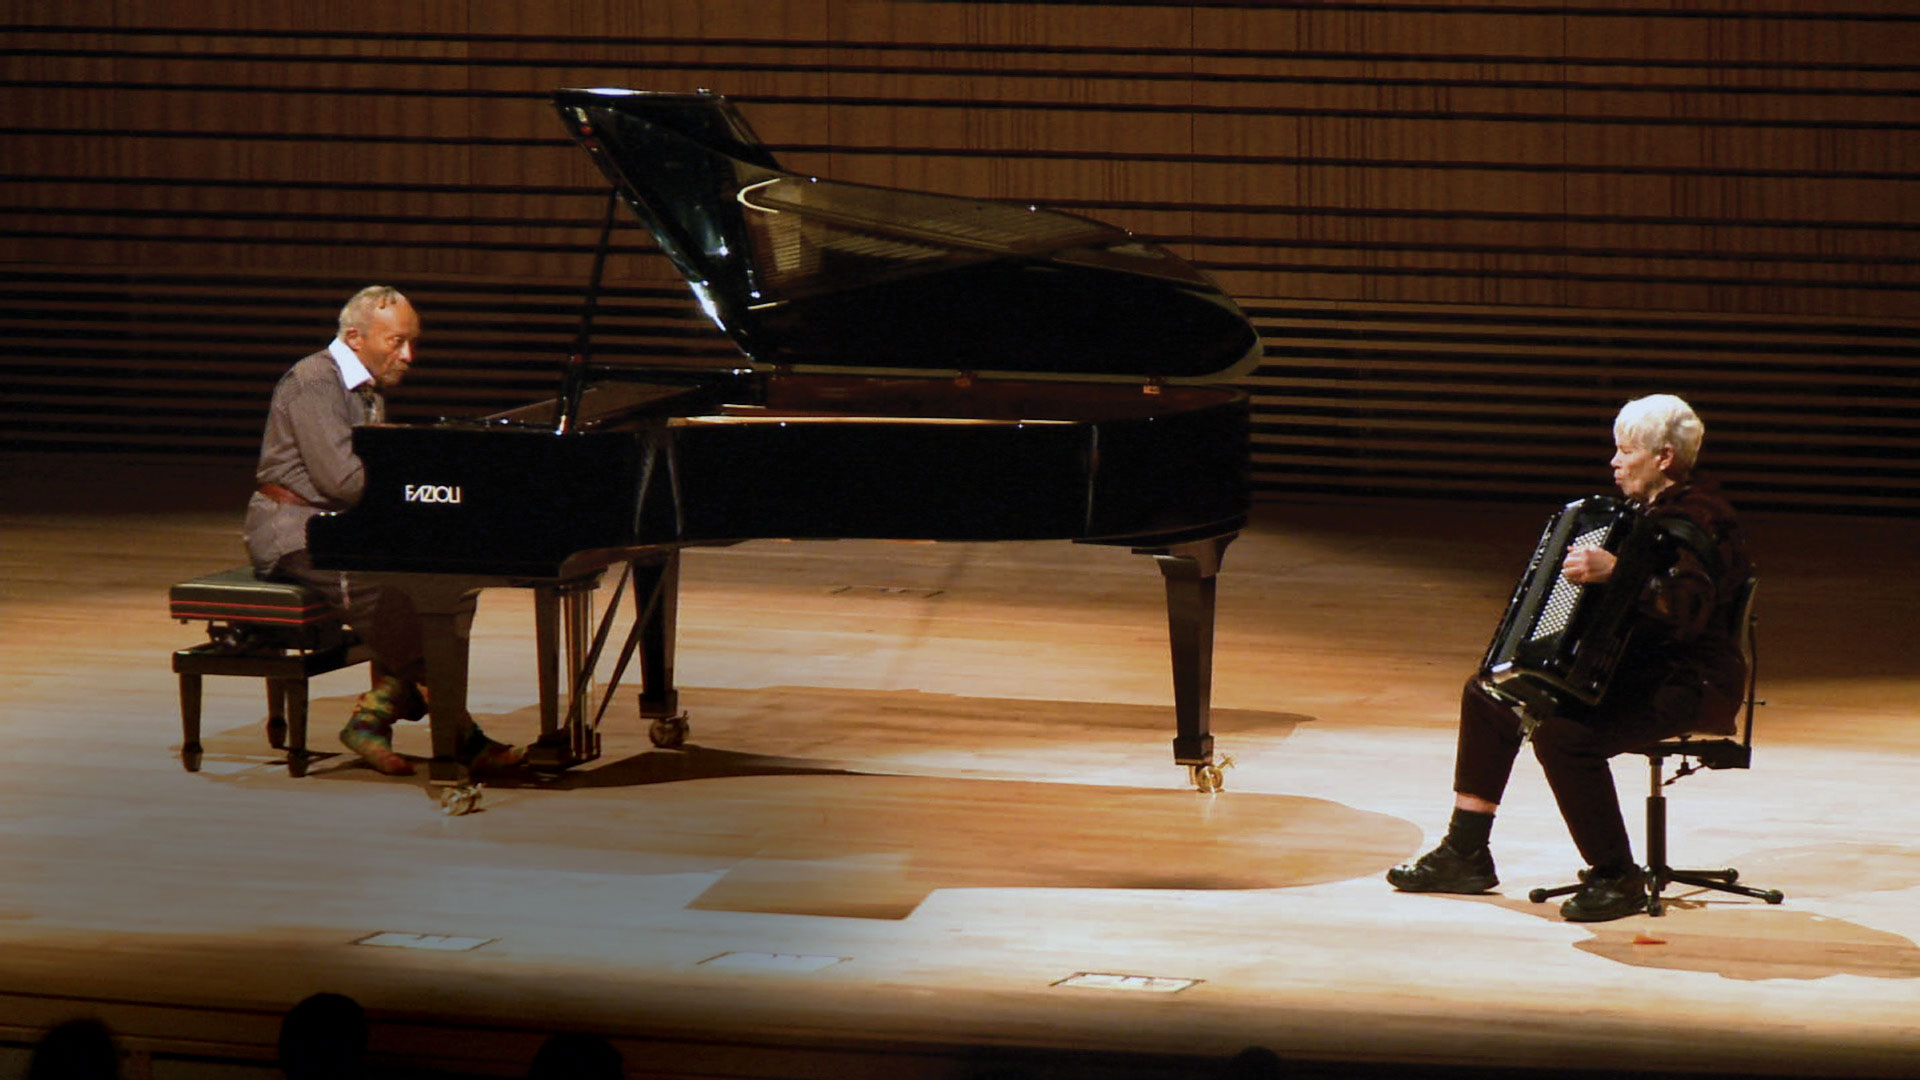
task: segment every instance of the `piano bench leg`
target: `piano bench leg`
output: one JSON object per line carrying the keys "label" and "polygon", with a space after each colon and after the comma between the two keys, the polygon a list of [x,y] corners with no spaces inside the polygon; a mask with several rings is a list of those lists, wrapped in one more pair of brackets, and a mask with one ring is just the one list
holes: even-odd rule
{"label": "piano bench leg", "polygon": [[285,718],[282,749],[285,751],[289,776],[304,777],[311,759],[307,749],[309,690],[308,679],[279,679]]}
{"label": "piano bench leg", "polygon": [[365,645],[354,641],[321,653],[235,653],[205,646],[175,651],[173,665],[179,679],[182,729],[182,763],[188,772],[199,772],[204,755],[201,733],[204,675],[256,678],[264,680],[268,714],[263,727],[270,747],[285,751],[289,775],[303,777],[315,755],[307,749],[309,680],[314,676],[351,667],[370,660],[371,652]]}
{"label": "piano bench leg", "polygon": [[279,750],[285,750],[287,743],[287,699],[288,695],[287,680],[276,678],[267,678],[266,684],[268,711],[265,723],[266,736],[270,747]]}
{"label": "piano bench leg", "polygon": [[198,772],[201,766],[203,751],[200,739],[202,700],[202,678],[198,673],[180,672],[179,684],[183,738],[181,758],[183,767],[190,772]]}

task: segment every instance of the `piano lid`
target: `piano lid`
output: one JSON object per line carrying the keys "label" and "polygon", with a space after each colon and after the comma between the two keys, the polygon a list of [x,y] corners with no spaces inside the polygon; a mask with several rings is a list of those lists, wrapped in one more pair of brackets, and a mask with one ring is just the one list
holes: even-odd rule
{"label": "piano lid", "polygon": [[1258,337],[1245,316],[1205,275],[1167,250],[1093,219],[1018,205],[825,181],[784,172],[727,99],[713,93],[675,94],[612,90],[561,90],[553,100],[568,128],[643,220],[709,315],[754,362],[786,368],[1093,378],[1105,380],[1199,380],[1242,374],[1258,360]]}

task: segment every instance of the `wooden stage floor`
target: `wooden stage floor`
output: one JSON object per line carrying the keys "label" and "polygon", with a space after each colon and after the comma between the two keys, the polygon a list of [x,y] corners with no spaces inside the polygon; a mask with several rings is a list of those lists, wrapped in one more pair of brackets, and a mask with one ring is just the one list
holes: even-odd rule
{"label": "wooden stage floor", "polygon": [[[1535,764],[1523,759],[1494,837],[1503,887],[1479,898],[1396,895],[1380,876],[1435,837],[1448,812],[1454,705],[1549,507],[1302,501],[1262,505],[1221,577],[1215,693],[1218,748],[1236,760],[1223,795],[1196,794],[1173,765],[1160,578],[1146,558],[1073,544],[754,543],[687,554],[678,673],[694,731],[686,751],[653,751],[624,692],[605,725],[605,757],[554,784],[495,784],[472,816],[442,816],[424,779],[385,779],[338,755],[293,780],[263,740],[257,683],[209,679],[204,770],[182,770],[172,652],[200,632],[166,618],[168,584],[238,562],[246,468],[9,458],[0,499],[0,935],[0,1078],[44,1027],[79,1013],[106,1017],[135,1051],[134,1076],[263,1076],[284,1009],[318,989],[352,994],[371,1012],[380,1060],[476,1075],[519,1076],[546,1034],[579,1029],[615,1037],[634,1076],[974,1077],[998,1062],[1041,1076],[1197,1076],[1246,1046],[1266,1046],[1311,1074],[1591,1070],[1672,1074],[1920,1075],[1920,723],[1918,521],[1756,514],[1749,521],[1762,572],[1762,708],[1753,770],[1692,776],[1672,789],[1674,862],[1739,867],[1745,879],[1787,892],[1782,906],[1681,890],[1669,916],[1580,926],[1525,898],[1578,866]],[[522,740],[534,729],[530,605],[524,594],[493,592],[476,620],[473,709],[491,733]],[[316,680],[313,743],[325,750],[365,678],[359,670]],[[1638,831],[1645,763],[1630,756],[1616,770],[1631,827]],[[425,728],[410,725],[400,748],[424,751]]]}

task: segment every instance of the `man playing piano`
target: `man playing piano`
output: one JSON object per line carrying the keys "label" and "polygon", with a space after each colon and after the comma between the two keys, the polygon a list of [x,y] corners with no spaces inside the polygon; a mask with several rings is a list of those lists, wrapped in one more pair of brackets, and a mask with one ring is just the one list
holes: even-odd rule
{"label": "man playing piano", "polygon": [[[1661,522],[1685,521],[1677,530],[1697,540],[1681,546],[1673,566],[1649,579],[1637,601],[1629,644],[1603,697],[1594,706],[1569,705],[1544,718],[1532,734],[1535,751],[1577,848],[1590,866],[1582,886],[1560,909],[1572,921],[1607,921],[1640,912],[1649,904],[1644,871],[1634,862],[1609,765],[1609,757],[1688,732],[1732,733],[1743,696],[1746,665],[1738,644],[1737,595],[1752,570],[1732,508],[1711,484],[1692,475],[1705,427],[1685,401],[1664,393],[1628,402],[1614,423],[1613,481],[1639,512]],[[1499,884],[1487,838],[1524,736],[1513,708],[1493,698],[1476,675],[1464,690],[1457,738],[1454,809],[1448,832],[1440,844],[1412,863],[1389,870],[1387,881],[1407,892],[1482,893]],[[1588,547],[1568,550],[1561,573],[1578,585],[1609,581],[1617,560],[1606,550]]]}
{"label": "man playing piano", "polygon": [[[257,487],[248,504],[244,534],[250,560],[259,576],[302,583],[324,595],[373,649],[373,686],[360,697],[340,736],[343,744],[384,775],[411,775],[414,765],[391,748],[394,721],[426,716],[424,656],[419,621],[403,593],[377,587],[352,574],[316,570],[307,548],[307,523],[317,515],[345,510],[360,500],[365,474],[352,446],[352,428],[384,420],[384,391],[400,384],[413,362],[421,323],[408,299],[393,287],[366,286],[349,299],[338,316],[338,334],[327,347],[298,361],[275,386],[256,473]],[[490,740],[474,725],[461,752],[472,772],[498,770],[518,763],[524,752]]]}

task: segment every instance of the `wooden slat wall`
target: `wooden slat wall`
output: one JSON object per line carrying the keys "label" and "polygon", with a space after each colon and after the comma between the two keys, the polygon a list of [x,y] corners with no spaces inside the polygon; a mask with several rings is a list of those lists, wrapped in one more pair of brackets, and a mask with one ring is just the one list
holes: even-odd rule
{"label": "wooden slat wall", "polygon": [[[1667,2],[1194,4],[880,3],[861,0],[577,0],[281,5],[173,0],[0,2],[0,380],[0,450],[251,454],[271,382],[289,361],[324,342],[340,299],[370,279],[402,285],[426,314],[429,349],[398,410],[405,417],[469,413],[545,393],[573,334],[604,197],[599,179],[544,104],[555,86],[709,87],[731,95],[789,167],[837,179],[1045,204],[1118,223],[1188,254],[1242,299],[1264,334],[1268,361],[1249,382],[1258,406],[1256,478],[1261,490],[1553,499],[1605,486],[1606,420],[1625,396],[1666,388],[1690,396],[1710,421],[1709,460],[1749,506],[1920,513],[1920,310],[1920,13],[1902,2]],[[637,225],[617,232],[595,348],[602,359],[722,358],[731,348],[692,312],[683,287]]]}

